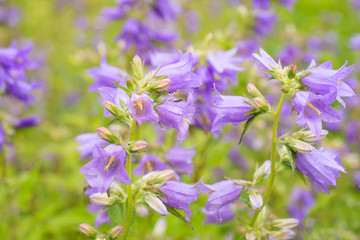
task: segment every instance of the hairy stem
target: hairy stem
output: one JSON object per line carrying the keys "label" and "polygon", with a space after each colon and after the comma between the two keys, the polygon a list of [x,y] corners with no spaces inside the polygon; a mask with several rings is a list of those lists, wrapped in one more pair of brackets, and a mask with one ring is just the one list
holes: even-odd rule
{"label": "hairy stem", "polygon": [[[132,190],[132,186],[133,185],[129,184],[127,186],[127,202],[128,206],[127,211],[127,216],[126,223],[124,231],[124,240],[127,239],[132,222],[133,218],[133,205]],[[126,164],[126,169],[129,176],[131,182],[131,175],[132,170],[131,161],[131,154],[128,154],[128,158]],[[134,118],[131,123],[131,130],[130,137],[129,141],[133,141],[135,137],[136,120],[135,122]],[[124,204],[126,204],[125,201]]]}
{"label": "hairy stem", "polygon": [[277,172],[275,168],[276,162],[276,156],[277,136],[278,122],[280,114],[286,95],[286,94],[283,93],[282,95],[276,111],[275,113],[273,127],[272,139],[271,156],[271,174],[270,174],[268,186],[264,196],[263,202],[264,202],[261,208],[261,209],[255,211],[253,218],[251,222],[251,226],[254,227],[257,218],[263,208],[267,203],[269,199],[275,179],[276,173]]}

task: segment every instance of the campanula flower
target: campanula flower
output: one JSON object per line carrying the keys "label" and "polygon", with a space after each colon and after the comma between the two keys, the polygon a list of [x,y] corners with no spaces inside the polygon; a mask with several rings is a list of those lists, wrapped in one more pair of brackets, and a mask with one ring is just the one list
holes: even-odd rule
{"label": "campanula flower", "polygon": [[202,210],[202,211],[206,216],[205,224],[216,224],[223,223],[229,221],[230,221],[235,218],[235,213],[232,209],[232,205],[230,204],[219,209],[219,211],[217,212],[210,211],[210,212],[205,209]]}
{"label": "campanula flower", "polygon": [[165,157],[169,162],[171,165],[172,169],[174,169],[177,173],[182,174],[187,174],[191,175],[193,171],[193,163],[192,158],[196,155],[196,151],[190,148],[171,148],[165,156]]}
{"label": "campanula flower", "polygon": [[76,148],[79,150],[81,156],[81,160],[91,157],[94,149],[95,147],[95,145],[104,146],[106,146],[110,144],[106,141],[102,139],[95,133],[86,133],[84,134],[79,135],[76,137],[76,141],[82,145]]}
{"label": "campanula flower", "polygon": [[159,121],[159,117],[155,111],[153,105],[153,101],[148,95],[144,93],[139,95],[135,93],[133,93],[131,97],[131,99],[128,105],[128,108],[131,115],[136,121],[139,125],[146,121],[151,122],[157,122]]}
{"label": "campanula flower", "polygon": [[139,176],[143,174],[145,175],[146,174],[152,171],[159,171],[167,169],[169,169],[169,166],[165,163],[161,162],[157,157],[151,154],[146,154],[144,155],[143,155],[139,162],[138,166],[133,170],[133,174]]}
{"label": "campanula flower", "polygon": [[295,188],[292,192],[290,198],[290,202],[288,207],[288,211],[291,217],[298,219],[301,223],[304,220],[310,209],[315,203],[315,200],[311,191],[299,188]]}

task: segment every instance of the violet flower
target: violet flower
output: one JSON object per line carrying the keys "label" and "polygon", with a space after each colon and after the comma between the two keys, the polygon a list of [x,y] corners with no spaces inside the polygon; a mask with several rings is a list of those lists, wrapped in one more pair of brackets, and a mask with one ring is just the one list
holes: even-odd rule
{"label": "violet flower", "polygon": [[137,176],[144,174],[144,175],[152,171],[159,171],[164,170],[169,168],[169,166],[165,163],[161,162],[157,157],[151,154],[147,154],[143,155],[139,162],[138,166],[134,169],[132,173]]}
{"label": "violet flower", "polygon": [[329,192],[325,185],[336,186],[336,179],[340,177],[339,171],[346,173],[345,169],[341,164],[338,158],[338,150],[327,151],[319,150],[313,148],[311,152],[306,154],[298,152],[296,156],[295,164],[301,173],[307,176],[311,179],[325,192],[329,194]]}
{"label": "violet flower", "polygon": [[3,147],[3,146],[6,142],[6,137],[4,129],[1,122],[0,123],[0,153],[2,153]]}
{"label": "violet flower", "polygon": [[95,224],[94,222],[95,227],[99,227],[103,224],[106,223],[110,225],[111,225],[111,222],[108,215],[107,206],[90,203],[89,205],[88,203],[87,209],[89,212],[96,213],[97,215],[95,219]]}
{"label": "violet flower", "polygon": [[[258,64],[260,69],[263,70],[269,70],[273,71],[280,68],[279,67],[279,66],[269,54],[262,49],[259,50],[260,54],[254,53],[253,55],[257,60],[257,64]],[[268,73],[263,71],[263,73],[268,79],[272,76]]]}
{"label": "violet flower", "polygon": [[284,6],[290,10],[293,10],[294,6],[294,4],[298,1],[296,0],[280,0],[280,4],[284,5]]}
{"label": "violet flower", "polygon": [[95,133],[86,133],[84,134],[79,135],[76,137],[76,141],[82,145],[76,148],[79,150],[81,156],[81,160],[91,157],[94,149],[96,145],[103,146],[101,145],[106,146],[110,144],[106,141],[102,139]]}
{"label": "violet flower", "polygon": [[139,125],[140,125],[144,122],[148,121],[149,122],[157,122],[159,121],[159,117],[155,111],[153,105],[153,101],[148,95],[144,93],[140,95],[133,93],[131,97],[131,99],[128,105],[129,112]]}
{"label": "violet flower", "polygon": [[[112,103],[120,108],[122,108],[121,101],[126,105],[129,105],[130,103],[130,99],[126,92],[120,88],[119,88],[102,87],[97,90],[102,98],[103,102],[108,101]],[[104,117],[111,117],[112,115],[108,110],[104,109]],[[135,93],[132,94],[135,95]]]}
{"label": "violet flower", "polygon": [[172,181],[167,181],[163,186],[158,189],[165,195],[165,198],[161,197],[162,202],[170,207],[171,207],[182,210],[185,212],[186,216],[186,221],[190,221],[191,213],[190,207],[189,204],[192,203],[198,199],[200,194],[198,192],[195,188],[195,185],[191,185],[180,182]]}
{"label": "violet flower", "polygon": [[255,12],[255,23],[254,30],[259,36],[263,37],[273,32],[274,30],[274,26],[273,26],[277,21],[278,20],[276,16],[273,11],[269,10],[259,10]]}
{"label": "violet flower", "polygon": [[171,20],[176,20],[177,15],[181,12],[181,8],[172,1],[170,0],[156,0],[154,6],[153,4],[152,10],[157,16],[165,21],[165,22]]}
{"label": "violet flower", "polygon": [[333,108],[330,105],[334,100],[336,96],[335,92],[323,96],[317,95],[308,91],[298,91],[292,100],[293,107],[299,114],[297,118],[296,123],[302,126],[308,126],[315,136],[320,137],[322,128],[322,121],[330,123],[339,122],[341,118],[339,113]]}
{"label": "violet flower", "polygon": [[93,154],[93,159],[85,165],[80,169],[80,173],[84,174],[86,177],[90,186],[98,188],[101,193],[107,192],[107,190],[115,179],[124,184],[131,184],[130,179],[125,169],[126,159],[126,152],[122,146],[114,145],[110,145],[103,149],[96,144]]}
{"label": "violet flower", "polygon": [[315,200],[311,191],[299,188],[295,188],[292,192],[290,198],[290,202],[288,207],[288,211],[291,217],[297,219],[301,222],[303,222],[311,207],[315,204]]}
{"label": "violet flower", "polygon": [[202,211],[206,216],[205,224],[217,224],[226,222],[230,221],[235,218],[235,213],[232,209],[231,203],[219,209],[218,213],[214,212],[209,212],[204,209]]}
{"label": "violet flower", "polygon": [[221,208],[227,208],[231,204],[236,201],[237,201],[243,188],[244,187],[236,184],[230,180],[224,180],[211,185],[204,184],[198,186],[199,191],[205,194],[210,195],[205,205],[205,211],[209,213],[216,213],[216,218],[220,220],[219,222],[223,222],[220,214]]}
{"label": "violet flower", "polygon": [[165,156],[165,158],[170,162],[171,166],[177,173],[182,174],[186,174],[191,175],[193,172],[193,163],[192,158],[195,156],[196,152],[195,150],[187,148],[171,148]]}

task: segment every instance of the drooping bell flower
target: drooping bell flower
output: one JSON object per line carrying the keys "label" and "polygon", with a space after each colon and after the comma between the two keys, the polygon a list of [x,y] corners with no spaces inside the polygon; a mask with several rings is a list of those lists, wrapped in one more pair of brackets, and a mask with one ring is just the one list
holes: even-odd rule
{"label": "drooping bell flower", "polygon": [[288,207],[288,211],[291,217],[298,219],[301,223],[305,218],[307,214],[308,214],[311,207],[315,204],[315,200],[311,191],[299,188],[295,188],[292,192],[290,196],[290,202]]}
{"label": "drooping bell flower", "polygon": [[95,67],[88,70],[88,74],[96,81],[89,87],[89,91],[95,91],[99,88],[104,87],[110,87],[115,88],[114,84],[117,84],[121,86],[125,86],[126,83],[125,76],[127,76],[126,72],[116,67],[110,65],[106,62],[106,58],[107,57],[103,56],[100,63],[100,67]]}
{"label": "drooping bell flower", "polygon": [[40,121],[41,120],[37,117],[26,117],[28,118],[24,118],[18,119],[13,123],[15,128],[19,129],[32,127],[38,125]]}
{"label": "drooping bell flower", "polygon": [[194,98],[190,92],[186,102],[177,102],[166,100],[161,104],[157,108],[158,114],[159,112],[160,123],[167,127],[172,128],[178,131],[177,139],[181,142],[186,138],[190,124],[193,120],[195,111]]}
{"label": "drooping bell flower", "polygon": [[122,19],[127,13],[135,3],[135,1],[133,0],[118,0],[116,1],[118,5],[115,7],[108,7],[104,8],[101,14],[104,19],[108,21],[112,21]]}
{"label": "drooping bell flower", "polygon": [[232,204],[229,204],[225,206],[221,208],[220,208],[218,212],[210,211],[206,211],[205,207],[202,211],[206,216],[205,224],[217,224],[226,222],[230,221],[235,218],[235,213],[232,209]]}
{"label": "drooping bell flower", "polygon": [[[279,65],[275,62],[273,58],[262,49],[259,50],[260,54],[254,53],[253,55],[256,59],[260,69],[263,70],[269,70],[273,71],[277,69],[279,69]],[[268,78],[270,78],[272,76],[268,73],[263,71],[263,74]]]}
{"label": "drooping bell flower", "polygon": [[122,146],[114,145],[110,145],[103,149],[96,144],[93,154],[93,159],[85,165],[80,169],[80,173],[84,174],[86,177],[90,186],[98,188],[101,193],[106,192],[111,185],[115,179],[124,184],[131,184],[130,179],[125,169],[126,159],[126,152]]}
{"label": "drooping bell flower", "polygon": [[318,186],[325,192],[329,194],[329,192],[325,185],[336,186],[336,179],[340,177],[339,171],[346,173],[344,168],[338,159],[338,150],[326,151],[318,150],[314,147],[310,153],[297,153],[295,163],[300,172],[305,175],[309,177]]}
{"label": "drooping bell flower", "polygon": [[245,121],[252,117],[252,115],[245,115],[254,108],[244,100],[250,100],[240,96],[226,96],[218,94],[219,95],[214,97],[214,106],[216,110],[217,114],[215,119],[213,123],[211,131],[215,132],[219,130],[228,123],[232,123],[235,126],[239,125],[243,121]]}
{"label": "drooping bell flower", "polygon": [[163,203],[171,207],[182,210],[185,212],[186,216],[186,221],[190,221],[191,213],[190,207],[189,205],[198,199],[200,195],[196,189],[195,190],[195,185],[190,185],[185,183],[174,181],[167,181],[163,186],[158,189],[165,195],[165,198],[161,197],[161,199]]}
{"label": "drooping bell flower", "polygon": [[160,68],[157,74],[158,76],[165,75],[169,77],[166,77],[172,81],[168,90],[171,92],[174,92],[181,89],[188,89],[200,87],[202,83],[200,78],[196,74],[192,72],[192,68],[195,62],[194,58],[190,52],[183,54],[180,51],[180,57],[178,61],[174,63],[163,66]]}
{"label": "drooping bell flower", "polygon": [[157,16],[165,21],[174,20],[176,20],[177,15],[181,12],[181,8],[173,1],[169,0],[157,0],[154,5],[153,4],[152,10],[156,15]]}
{"label": "drooping bell flower", "polygon": [[277,21],[278,20],[275,14],[271,9],[267,10],[262,10],[258,9],[260,10],[255,11],[255,20],[254,31],[258,36],[263,37],[270,34],[274,31],[274,25]]}
{"label": "drooping bell flower", "polygon": [[147,94],[143,93],[140,95],[133,93],[131,97],[131,99],[128,105],[128,109],[131,115],[136,121],[139,125],[146,121],[149,122],[157,122],[159,121],[159,117],[154,109],[153,105],[153,101]]}
{"label": "drooping bell flower", "polygon": [[165,156],[165,158],[170,162],[171,166],[177,173],[182,174],[187,174],[191,175],[193,171],[193,163],[192,158],[195,156],[196,152],[195,150],[187,148],[171,148]]}
{"label": "drooping bell flower", "polygon": [[76,141],[82,145],[76,148],[79,150],[81,156],[81,160],[91,157],[94,149],[96,145],[101,146],[106,146],[110,144],[106,141],[102,139],[95,133],[87,133],[79,135],[76,137]]}
{"label": "drooping bell flower", "polygon": [[157,157],[151,154],[146,154],[144,155],[143,155],[139,162],[138,166],[133,170],[133,174],[139,176],[143,174],[145,175],[146,174],[152,171],[159,171],[164,170],[169,168],[169,166],[165,163],[161,162]]}
{"label": "drooping bell flower", "polygon": [[322,129],[322,121],[329,123],[339,122],[341,118],[340,114],[333,108],[329,105],[335,101],[337,93],[335,92],[323,96],[317,95],[308,91],[298,91],[292,100],[293,107],[299,114],[297,118],[296,123],[302,126],[308,126],[311,131],[313,132],[316,137],[320,137]]}
{"label": "drooping bell flower", "polygon": [[237,201],[244,186],[237,185],[233,181],[229,180],[224,180],[211,185],[204,184],[198,186],[199,191],[209,196],[205,205],[206,212],[211,213],[216,213],[218,219],[221,219],[220,212],[221,208],[227,207],[234,202]]}

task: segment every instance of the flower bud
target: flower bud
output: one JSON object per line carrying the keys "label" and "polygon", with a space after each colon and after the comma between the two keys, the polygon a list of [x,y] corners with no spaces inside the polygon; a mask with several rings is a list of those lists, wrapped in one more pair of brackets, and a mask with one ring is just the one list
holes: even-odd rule
{"label": "flower bud", "polygon": [[255,240],[256,238],[254,232],[250,232],[246,233],[245,238],[246,236],[246,240]]}
{"label": "flower bud", "polygon": [[268,106],[267,104],[262,98],[258,97],[255,97],[253,101],[256,107],[259,108],[266,108],[267,110]]}
{"label": "flower bud", "polygon": [[271,171],[271,161],[269,160],[267,160],[255,171],[254,176],[254,181],[255,183],[267,178],[270,175]]}
{"label": "flower bud", "polygon": [[296,74],[296,69],[297,69],[296,65],[292,65],[292,64],[288,66],[287,73],[288,78],[291,79],[295,78]]}
{"label": "flower bud", "polygon": [[301,141],[297,139],[290,138],[286,138],[288,139],[285,139],[285,143],[292,148],[297,151],[301,153],[310,153],[312,150],[312,146],[309,144],[305,142]]}
{"label": "flower bud", "polygon": [[293,239],[295,236],[296,235],[294,231],[290,229],[283,229],[279,231],[273,233],[272,236],[276,238],[276,239],[283,240]]}
{"label": "flower bud", "polygon": [[144,74],[144,69],[143,62],[139,56],[137,54],[133,59],[131,64],[134,76],[137,80],[141,80],[143,78]]}
{"label": "flower bud", "polygon": [[115,204],[118,200],[119,199],[113,196],[108,197],[106,193],[93,193],[89,198],[92,203],[102,205],[111,205]]}
{"label": "flower bud", "polygon": [[176,173],[174,173],[176,172],[170,169],[166,169],[166,170],[161,171],[159,177],[158,175],[158,179],[160,179],[164,181],[173,180],[175,180]]}
{"label": "flower bud", "polygon": [[157,212],[161,215],[165,216],[167,213],[167,209],[163,202],[157,197],[152,193],[148,192],[147,191],[144,195],[144,199],[147,204]]}
{"label": "flower bud", "polygon": [[162,79],[164,80],[160,80],[155,83],[157,83],[156,90],[159,91],[163,91],[168,90],[169,87],[171,83],[171,80],[169,79]]}
{"label": "flower bud", "polygon": [[98,231],[94,228],[91,226],[87,224],[80,224],[79,227],[80,231],[87,236],[91,238],[95,238],[98,234]]}
{"label": "flower bud", "polygon": [[113,194],[120,196],[121,195],[125,195],[123,188],[117,183],[115,182],[114,181],[111,185],[110,189],[110,193]]}
{"label": "flower bud", "polygon": [[108,141],[110,143],[115,143],[119,142],[119,138],[113,133],[108,129],[104,127],[98,127],[96,131],[99,137],[106,141]]}
{"label": "flower bud", "polygon": [[114,227],[110,230],[109,235],[110,239],[116,239],[123,231],[123,227],[122,227],[118,225]]}
{"label": "flower bud", "polygon": [[263,98],[263,96],[260,91],[256,88],[254,84],[250,83],[247,85],[247,89],[251,96],[252,97],[254,98],[257,97]]}
{"label": "flower bud", "polygon": [[130,153],[139,153],[147,151],[148,147],[148,143],[146,141],[142,140],[139,140],[135,141],[129,142],[127,147]]}
{"label": "flower bud", "polygon": [[310,131],[303,131],[302,133],[304,136],[300,138],[302,139],[300,140],[303,140],[309,142],[317,141],[323,139],[328,133],[328,131],[324,129],[322,129],[321,133],[319,138],[318,138]]}
{"label": "flower bud", "polygon": [[249,194],[249,198],[251,206],[254,210],[259,209],[261,208],[263,204],[263,200],[260,194],[257,192],[253,190],[251,190]]}
{"label": "flower bud", "polygon": [[128,114],[120,107],[109,101],[105,101],[104,104],[105,109],[109,111],[114,117],[122,119],[126,119],[128,116]]}
{"label": "flower bud", "polygon": [[282,229],[288,229],[296,227],[299,223],[299,220],[298,220],[294,218],[289,218],[285,219],[278,219],[271,222],[271,225],[274,227]]}

